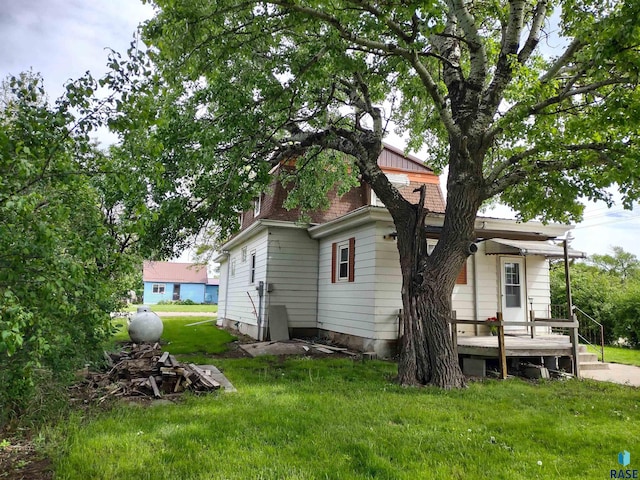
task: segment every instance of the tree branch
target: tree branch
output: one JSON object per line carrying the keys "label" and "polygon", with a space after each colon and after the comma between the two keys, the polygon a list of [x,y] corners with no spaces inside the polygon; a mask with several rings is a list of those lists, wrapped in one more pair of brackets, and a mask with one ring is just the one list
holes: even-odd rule
{"label": "tree branch", "polygon": [[560,145],[560,149],[571,152],[591,151],[597,153],[597,160],[588,164],[575,158],[569,161],[565,158],[560,158],[556,156],[550,160],[541,159],[515,169],[505,175],[501,174],[510,167],[514,167],[524,160],[531,158],[545,151],[537,146],[515,154],[497,166],[487,179],[483,195],[485,199],[490,198],[501,193],[507,188],[516,184],[531,176],[531,171],[546,172],[578,170],[587,166],[598,166],[613,162],[609,153],[623,153],[629,145],[615,149],[612,144],[600,142],[590,142],[592,143]]}
{"label": "tree branch", "polygon": [[537,46],[540,38],[539,35],[546,17],[548,0],[540,0],[537,4],[534,11],[531,27],[528,37],[523,47],[518,54],[518,61],[522,64],[526,63]]}
{"label": "tree branch", "polygon": [[564,90],[560,94],[540,102],[528,108],[527,115],[534,115],[541,112],[545,108],[551,105],[559,103],[566,99],[574,96],[592,92],[604,86],[627,83],[628,79],[622,78],[614,78],[597,82],[596,82],[566,91]]}
{"label": "tree branch", "polygon": [[467,8],[463,0],[449,0],[450,7],[458,21],[461,28],[465,35],[465,39],[469,48],[471,69],[468,80],[468,85],[475,91],[481,91],[484,85],[487,73],[487,56],[482,38],[477,29],[474,17]]}
{"label": "tree branch", "polygon": [[409,44],[413,42],[417,35],[417,27],[415,14],[412,18],[413,26],[412,35],[407,34],[399,23],[393,21],[391,18],[378,8],[362,0],[356,0],[356,3],[360,4],[364,9],[386,24],[392,32],[393,32],[402,39],[405,43]]}
{"label": "tree branch", "polygon": [[510,0],[510,12],[506,28],[503,31],[501,42],[501,48],[495,69],[495,73],[492,81],[485,91],[481,102],[480,111],[483,115],[483,124],[487,125],[494,116],[502,99],[504,91],[512,78],[513,72],[512,62],[514,61],[513,56],[518,52],[520,36],[522,31],[524,14],[525,0]]}
{"label": "tree branch", "polygon": [[541,84],[545,84],[554,78],[559,71],[570,62],[576,53],[586,45],[576,37],[569,45],[560,57],[558,57],[554,63],[550,66],[546,73],[541,76],[540,79]]}

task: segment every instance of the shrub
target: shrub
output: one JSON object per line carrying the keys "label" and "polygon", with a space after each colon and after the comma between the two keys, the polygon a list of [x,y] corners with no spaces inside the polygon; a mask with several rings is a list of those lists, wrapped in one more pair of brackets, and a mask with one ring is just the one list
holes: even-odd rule
{"label": "shrub", "polygon": [[634,285],[634,286],[620,293],[616,300],[616,305],[614,309],[615,322],[614,329],[615,338],[624,338],[628,345],[635,348],[640,347],[640,285]]}

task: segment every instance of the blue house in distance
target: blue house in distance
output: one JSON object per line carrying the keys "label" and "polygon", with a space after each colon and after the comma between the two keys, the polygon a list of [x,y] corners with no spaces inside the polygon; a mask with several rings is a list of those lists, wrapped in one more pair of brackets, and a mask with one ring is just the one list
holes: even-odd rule
{"label": "blue house in distance", "polygon": [[206,266],[200,264],[145,261],[143,264],[144,304],[156,304],[162,301],[190,300],[198,304],[207,303],[218,303],[219,279],[208,279]]}

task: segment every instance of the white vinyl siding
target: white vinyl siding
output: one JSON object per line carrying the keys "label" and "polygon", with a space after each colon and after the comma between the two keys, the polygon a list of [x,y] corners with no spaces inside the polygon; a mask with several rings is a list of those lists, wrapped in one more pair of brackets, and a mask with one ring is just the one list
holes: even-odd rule
{"label": "white vinyl siding", "polygon": [[[485,256],[485,242],[479,242],[477,253],[467,258],[467,284],[456,284],[453,291],[452,300],[452,309],[456,312],[457,318],[474,320],[474,287],[476,291],[477,315],[479,320],[485,320],[490,317],[495,317],[498,310],[498,294],[499,284],[497,275],[496,256]],[[476,331],[476,326],[460,324],[457,332],[462,335],[474,335]],[[477,282],[477,288],[474,284],[474,274]],[[474,273],[474,263],[476,271]]]}
{"label": "white vinyl siding", "polygon": [[[374,323],[371,319],[375,312],[375,255],[376,231],[374,223],[357,228],[346,230],[339,234],[320,239],[319,266],[318,302],[318,328],[326,330],[369,338],[375,338]],[[351,237],[355,237],[354,282],[331,282],[332,256],[332,243],[347,242]]]}
{"label": "white vinyl siding", "polygon": [[[501,308],[501,297],[500,258],[510,256],[492,255],[485,255],[485,242],[480,242],[478,251],[475,255],[475,261],[477,269],[477,298],[478,320],[485,320],[490,317],[494,317]],[[524,289],[526,284],[525,296],[526,302],[525,309],[528,313],[530,307],[528,297],[533,297],[533,306],[537,316],[542,317],[548,316],[550,297],[549,264],[547,259],[541,256],[514,256],[513,259],[524,258],[524,267],[520,272],[521,281]],[[468,258],[467,276],[468,280],[468,285],[455,285],[453,295],[453,308],[457,313],[458,318],[465,319],[473,319],[474,311],[473,298],[473,265],[474,259]],[[460,326],[458,330],[467,329],[463,334],[473,334],[473,327]]]}
{"label": "white vinyl siding", "polygon": [[550,292],[549,261],[543,257],[539,256],[527,256],[526,259],[525,271],[526,269],[527,294],[525,297],[527,313],[531,307],[529,300],[530,296],[533,300],[533,309],[537,317],[546,318],[550,316],[549,312],[551,299]]}
{"label": "white vinyl siding", "polygon": [[[264,230],[230,251],[230,263],[235,265],[235,275],[226,276],[228,292],[223,292],[226,296],[226,302],[224,311],[227,319],[257,326],[256,314],[259,307],[259,298],[256,286],[259,281],[265,281],[266,275],[266,267],[268,232]],[[240,261],[242,249],[246,247],[248,251],[256,252],[255,273],[255,284],[249,284],[251,263],[247,261],[243,263]],[[263,302],[263,313],[265,311]]]}
{"label": "white vinyl siding", "polygon": [[402,286],[402,279],[399,260],[399,254],[396,241],[389,237],[389,233],[395,231],[395,227],[392,223],[378,222],[376,226],[375,286],[375,304],[373,320],[375,327],[375,339],[393,340],[398,338],[398,314],[402,306],[401,290]]}
{"label": "white vinyl siding", "polygon": [[269,227],[268,250],[269,264],[267,281],[272,287],[272,292],[266,294],[268,305],[286,305],[290,328],[316,328],[316,318],[318,270],[318,242],[310,238],[306,230],[295,228],[285,228]]}

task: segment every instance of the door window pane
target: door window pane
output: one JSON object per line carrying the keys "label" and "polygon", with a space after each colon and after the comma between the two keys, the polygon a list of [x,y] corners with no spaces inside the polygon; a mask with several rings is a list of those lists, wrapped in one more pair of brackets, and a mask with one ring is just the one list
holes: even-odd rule
{"label": "door window pane", "polygon": [[520,265],[519,263],[511,263],[504,263],[505,294],[505,306],[508,308],[521,308],[521,290],[519,269]]}

